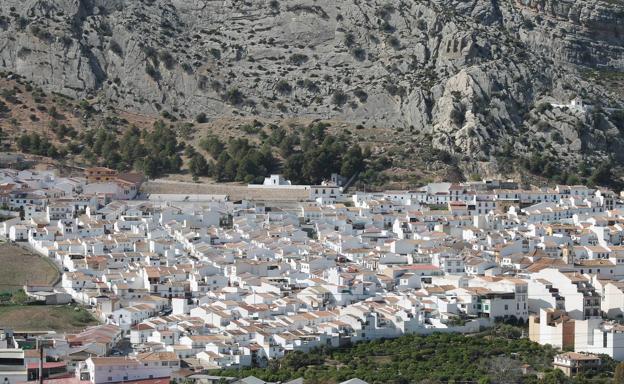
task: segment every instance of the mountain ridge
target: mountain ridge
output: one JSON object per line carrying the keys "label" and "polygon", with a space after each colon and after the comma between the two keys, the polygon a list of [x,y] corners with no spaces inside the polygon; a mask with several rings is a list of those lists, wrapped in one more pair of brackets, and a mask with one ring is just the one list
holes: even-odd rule
{"label": "mountain ridge", "polygon": [[[513,168],[529,168],[535,157],[546,157],[556,173],[577,171],[581,163],[621,162],[624,122],[618,111],[624,104],[623,87],[609,86],[624,81],[624,5],[619,1],[535,0],[417,1],[313,1],[305,0],[239,1],[122,1],[61,1],[29,0],[24,3],[6,0],[0,7],[0,69],[16,73],[44,89],[87,99],[99,110],[118,109],[154,116],[173,116],[178,120],[192,120],[204,113],[208,121],[225,117],[280,121],[284,119],[333,120],[354,127],[387,129],[417,144],[426,141],[455,157],[464,174],[509,172],[506,159],[512,160]],[[552,103],[565,104],[577,95],[597,108],[582,113],[548,106]]]}

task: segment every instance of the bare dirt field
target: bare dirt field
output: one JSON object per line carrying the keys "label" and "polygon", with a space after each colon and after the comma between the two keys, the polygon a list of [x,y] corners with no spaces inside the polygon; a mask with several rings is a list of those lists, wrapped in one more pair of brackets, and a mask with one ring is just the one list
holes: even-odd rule
{"label": "bare dirt field", "polygon": [[4,242],[0,244],[0,292],[14,292],[20,289],[25,284],[50,285],[56,282],[59,276],[58,270],[52,263],[52,261],[26,250],[20,246],[10,243]]}
{"label": "bare dirt field", "polygon": [[248,188],[248,186],[234,183],[216,183],[202,182],[198,183],[175,180],[176,179],[159,179],[154,181],[150,181],[143,184],[141,192],[148,194],[187,194],[191,195],[196,194],[227,195],[230,200],[240,200],[242,199],[264,201],[305,201],[309,196],[309,191],[302,189],[272,189]]}

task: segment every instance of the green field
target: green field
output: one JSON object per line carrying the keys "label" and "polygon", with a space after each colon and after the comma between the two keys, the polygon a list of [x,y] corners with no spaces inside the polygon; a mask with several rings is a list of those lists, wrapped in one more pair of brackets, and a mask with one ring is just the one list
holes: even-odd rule
{"label": "green field", "polygon": [[88,326],[98,324],[97,320],[93,318],[89,312],[80,307],[65,305],[52,306],[50,305],[2,305],[0,308],[0,328],[5,327],[11,328],[17,331],[40,331],[53,330],[61,333],[81,330]]}
{"label": "green field", "polygon": [[0,246],[0,292],[7,292],[12,293],[19,290],[25,284],[51,285],[56,282],[59,277],[59,272],[51,260],[28,251],[14,244],[3,242]]}

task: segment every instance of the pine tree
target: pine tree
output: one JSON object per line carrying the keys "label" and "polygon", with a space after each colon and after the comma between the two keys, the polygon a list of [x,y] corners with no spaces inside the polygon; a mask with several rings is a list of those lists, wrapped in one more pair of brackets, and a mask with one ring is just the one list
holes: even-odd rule
{"label": "pine tree", "polygon": [[209,166],[205,158],[200,153],[195,153],[192,157],[189,164],[189,169],[194,179],[200,176],[204,176],[208,175],[209,171]]}

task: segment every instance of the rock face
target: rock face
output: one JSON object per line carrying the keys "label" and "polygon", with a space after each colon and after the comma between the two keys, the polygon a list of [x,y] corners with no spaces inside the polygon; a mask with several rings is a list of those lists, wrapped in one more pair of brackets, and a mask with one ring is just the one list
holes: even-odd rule
{"label": "rock face", "polygon": [[[384,126],[427,134],[435,147],[476,160],[491,162],[504,151],[520,154],[546,150],[561,158],[604,157],[622,147],[621,122],[611,116],[622,106],[624,92],[596,82],[605,74],[619,78],[624,70],[624,3],[619,0],[343,0],[5,0],[0,3],[0,68],[25,76],[45,89],[79,98],[96,97],[101,104],[149,114],[167,112],[187,120],[202,112],[210,118],[220,116],[300,117],[338,120],[366,126]],[[577,95],[600,109],[581,112],[543,107],[548,102],[566,103]]]}

